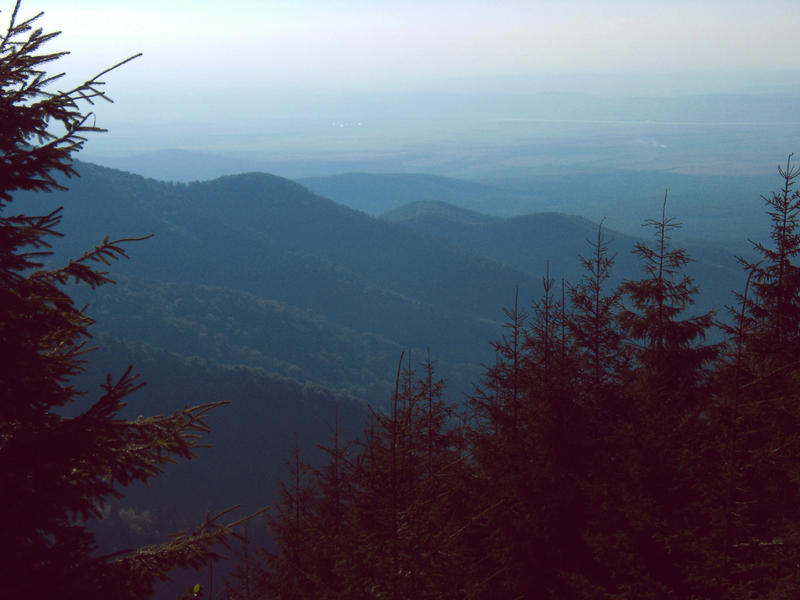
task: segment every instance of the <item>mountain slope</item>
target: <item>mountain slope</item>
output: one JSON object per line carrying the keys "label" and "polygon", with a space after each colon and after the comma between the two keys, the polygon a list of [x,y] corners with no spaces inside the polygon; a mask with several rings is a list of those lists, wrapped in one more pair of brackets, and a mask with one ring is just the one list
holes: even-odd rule
{"label": "mountain slope", "polygon": [[[130,279],[95,296],[84,297],[96,305],[123,292],[115,310],[111,300],[99,326],[113,333],[123,333],[135,341],[163,345],[165,332],[174,329],[175,318],[193,320],[158,308],[163,324],[144,316],[162,294],[154,289],[142,294],[148,285],[178,283],[195,288],[189,295],[213,297],[216,304],[231,309],[228,317],[236,322],[226,330],[245,333],[255,317],[236,302],[221,301],[217,289],[271,301],[296,309],[292,315],[311,313],[331,327],[325,331],[348,331],[359,340],[383,340],[379,356],[398,348],[418,348],[417,357],[429,346],[448,378],[458,379],[458,390],[465,390],[479,370],[479,364],[491,357],[488,341],[498,335],[501,310],[517,284],[532,289],[535,280],[529,275],[395,225],[381,222],[313,194],[291,181],[262,174],[249,174],[189,185],[167,184],[87,164],[79,164],[81,178],[69,181],[70,191],[48,195],[20,195],[32,210],[46,211],[58,204],[66,205],[62,229],[67,237],[57,247],[59,257],[75,256],[109,234],[114,237],[155,233],[153,240],[127,246],[134,260],[113,265],[112,272],[127,275]],[[303,379],[340,385],[342,377],[331,378],[332,369],[313,357],[313,346],[305,358],[285,360],[301,369]],[[332,358],[332,362],[348,361],[356,371],[361,363],[374,365],[373,346],[361,343],[343,347],[349,354]],[[395,355],[386,364],[378,381],[390,391]],[[227,358],[215,350],[214,358],[226,363],[241,359],[241,352],[233,352]],[[191,344],[184,350],[170,345],[170,349],[190,355],[204,345]],[[150,327],[134,327],[129,324],[137,313]],[[353,385],[362,389],[371,388],[366,376]],[[230,343],[243,344],[241,337],[223,334]],[[216,311],[205,311],[205,319],[210,324]],[[277,349],[270,360],[282,360]],[[302,318],[293,325],[303,329]],[[374,374],[372,366],[363,371]]]}
{"label": "mountain slope", "polygon": [[[552,277],[574,283],[583,275],[577,255],[590,253],[589,242],[596,241],[598,225],[584,218],[560,213],[540,213],[508,218],[465,219],[463,209],[436,203],[417,202],[379,217],[419,232],[436,237],[453,245],[511,266],[539,278],[549,269]],[[699,284],[698,308],[704,310],[719,309],[732,301],[731,291],[738,288],[742,280],[742,273],[735,256],[719,247],[694,243],[687,246],[695,260],[686,268]],[[640,276],[640,263],[633,253],[636,243],[641,239],[603,228],[611,253],[617,255],[609,284],[618,284],[624,279],[634,279]],[[642,235],[651,233],[642,229]]]}
{"label": "mountain slope", "polygon": [[[501,334],[502,307],[509,304],[518,285],[523,299],[538,297],[549,260],[551,277],[574,282],[582,275],[578,255],[588,251],[586,240],[596,238],[596,225],[583,218],[551,213],[503,219],[469,212],[440,203],[419,205],[395,213],[392,224],[317,196],[293,181],[255,172],[192,184],[168,184],[88,164],[78,165],[83,177],[69,181],[70,191],[48,195],[24,195],[19,199],[44,211],[61,202],[66,205],[60,256],[75,255],[107,235],[122,236],[155,233],[153,240],[128,246],[134,260],[112,266],[113,272],[123,275],[119,286],[84,296],[102,318],[98,327],[131,340],[165,347],[177,353],[268,368],[303,381],[318,382],[366,395],[371,401],[384,401],[390,393],[399,350],[411,347],[419,358],[429,348],[456,397],[469,387],[492,356],[488,342]],[[742,280],[731,256],[718,251],[712,260],[694,264],[703,296],[701,307],[722,306]],[[616,279],[639,277],[638,264],[630,253],[636,239],[609,231],[617,258]]]}

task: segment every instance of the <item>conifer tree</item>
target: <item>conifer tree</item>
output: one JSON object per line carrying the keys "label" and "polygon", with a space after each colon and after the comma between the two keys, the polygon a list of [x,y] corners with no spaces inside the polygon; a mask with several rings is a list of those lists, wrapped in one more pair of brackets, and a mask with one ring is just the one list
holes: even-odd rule
{"label": "conifer tree", "polygon": [[357,535],[357,555],[349,555],[354,569],[349,575],[346,597],[427,598],[464,597],[457,571],[460,560],[459,531],[463,524],[460,519],[465,507],[457,502],[460,463],[455,450],[455,432],[449,422],[453,409],[441,400],[442,384],[434,378],[433,365],[429,360],[425,365],[425,375],[419,379],[409,362],[403,367],[389,413],[374,411],[360,451],[354,458],[350,475],[353,511],[351,524]]}
{"label": "conifer tree", "polygon": [[793,165],[790,154],[785,167],[777,167],[782,181],[781,189],[763,198],[772,221],[771,244],[753,243],[758,261],[739,259],[749,276],[744,293],[738,295],[740,309],[731,312],[733,324],[727,328],[730,346],[725,363],[719,367],[718,387],[721,430],[719,455],[726,476],[719,492],[720,506],[724,507],[722,534],[717,546],[722,548],[721,577],[732,598],[765,597],[790,597],[797,595],[800,585],[794,575],[793,557],[800,547],[800,521],[795,514],[800,495],[800,470],[797,466],[800,455],[797,432],[800,427],[800,402],[797,354],[800,349],[800,267],[797,262],[800,249],[800,192],[795,188],[800,169]]}
{"label": "conifer tree", "polygon": [[591,249],[589,257],[579,256],[585,273],[580,281],[570,288],[571,311],[568,321],[569,331],[581,360],[580,368],[576,370],[581,379],[581,387],[586,399],[600,400],[613,394],[613,388],[618,386],[625,364],[621,333],[616,326],[616,319],[622,294],[620,289],[607,289],[616,255],[609,255],[609,241],[604,237],[602,221],[598,228],[596,241],[589,241]]}
{"label": "conifer tree", "polygon": [[269,520],[269,526],[273,533],[277,551],[265,554],[266,571],[259,578],[263,583],[263,593],[268,597],[291,599],[319,597],[322,590],[320,572],[318,565],[318,525],[314,502],[317,493],[315,480],[310,466],[302,457],[296,436],[292,459],[286,462],[290,480],[280,486],[279,499]]}
{"label": "conifer tree", "polygon": [[614,551],[618,559],[628,564],[628,580],[635,580],[638,595],[658,597],[659,589],[669,589],[680,596],[691,595],[694,565],[702,561],[697,535],[691,524],[701,508],[704,467],[698,459],[698,441],[703,439],[706,426],[704,411],[710,408],[709,370],[718,348],[703,343],[714,313],[686,316],[697,290],[692,278],[683,271],[691,259],[685,250],[671,246],[669,233],[680,225],[666,215],[667,197],[665,193],[661,219],[646,221],[645,225],[654,228],[654,244],[637,243],[634,253],[640,258],[645,275],[642,279],[624,282],[622,290],[629,305],[620,312],[618,319],[629,345],[633,365],[626,378],[618,424],[612,436],[616,441],[618,472],[627,479],[621,487],[625,494],[611,523],[626,530],[625,543]]}
{"label": "conifer tree", "polygon": [[131,369],[103,383],[100,397],[92,399],[74,387],[70,379],[84,370],[91,319],[72,299],[64,287],[67,281],[96,287],[113,282],[102,268],[115,259],[127,256],[122,244],[131,240],[103,240],[96,248],[60,267],[44,267],[52,237],[58,236],[61,209],[45,215],[9,214],[17,190],[46,191],[64,189],[57,176],[76,176],[71,157],[82,148],[88,132],[100,132],[86,106],[107,99],[101,78],[126,60],[66,92],[55,88],[61,75],[49,75],[44,69],[66,53],[43,50],[58,33],[45,33],[36,24],[42,13],[31,18],[20,18],[20,0],[16,0],[0,42],[0,506],[0,525],[5,551],[0,566],[0,584],[7,597],[32,598],[144,597],[173,567],[201,567],[213,556],[212,545],[224,540],[231,529],[211,516],[194,531],[177,534],[169,544],[107,556],[99,555],[87,522],[101,517],[105,502],[121,496],[120,488],[158,475],[165,463],[192,456],[207,428],[204,420],[208,411],[219,403],[192,407],[167,415],[130,420],[120,416],[128,397],[143,385]]}
{"label": "conifer tree", "polygon": [[796,263],[800,250],[800,189],[796,188],[800,167],[792,164],[792,154],[790,154],[785,167],[779,166],[778,171],[783,181],[781,189],[767,197],[762,196],[772,223],[771,235],[772,247],[761,243],[753,243],[754,249],[761,258],[757,263],[739,259],[745,269],[753,273],[752,289],[754,293],[751,300],[746,303],[747,320],[746,324],[750,331],[749,344],[763,354],[773,358],[781,356],[792,346],[796,346],[800,337],[800,267]]}
{"label": "conifer tree", "polygon": [[[670,247],[670,232],[681,225],[666,215],[667,197],[665,192],[661,219],[648,219],[644,225],[654,228],[654,247],[638,241],[634,251],[641,261],[646,276],[639,280],[626,281],[621,290],[632,306],[620,312],[619,321],[629,339],[637,343],[633,348],[634,359],[644,368],[652,382],[662,386],[664,391],[674,392],[674,384],[682,380],[676,376],[695,372],[715,355],[711,346],[698,346],[694,343],[703,340],[712,324],[713,313],[681,318],[686,310],[692,305],[697,289],[691,277],[683,270],[692,261],[685,249]],[[652,380],[652,376],[657,376],[661,381]]]}
{"label": "conifer tree", "polygon": [[[584,459],[580,447],[583,442],[581,409],[575,402],[574,345],[567,335],[567,320],[564,307],[565,287],[558,301],[555,282],[548,270],[542,280],[543,294],[532,306],[530,318],[516,308],[507,311],[509,335],[495,343],[499,361],[484,374],[483,384],[469,400],[475,415],[470,438],[480,492],[474,496],[479,500],[473,510],[486,522],[484,546],[489,549],[481,564],[488,576],[493,576],[490,592],[484,597],[569,597],[587,585],[576,573],[591,562],[581,532],[583,524],[583,500],[578,484]],[[509,435],[507,423],[514,423],[514,435]],[[507,399],[498,403],[495,398]]]}
{"label": "conifer tree", "polygon": [[455,431],[450,420],[452,409],[441,399],[442,385],[435,377],[432,362],[427,361],[423,377],[417,378],[409,363],[398,372],[397,390],[388,413],[375,410],[362,440],[341,448],[335,429],[331,446],[324,447],[329,461],[319,470],[294,465],[289,484],[283,486],[281,501],[269,524],[278,547],[268,555],[264,570],[265,598],[465,598],[463,566],[468,562],[469,545],[463,542],[470,505],[463,495],[463,462],[458,456]]}
{"label": "conifer tree", "polygon": [[[496,443],[515,446],[519,441],[520,416],[526,383],[526,374],[523,365],[525,361],[525,330],[527,325],[528,313],[519,308],[519,288],[515,292],[513,309],[503,308],[507,320],[503,326],[509,332],[500,339],[490,342],[495,352],[495,363],[486,369],[481,382],[476,388],[470,399],[474,424],[479,430],[493,430]],[[488,442],[490,438],[483,438],[483,442]]]}

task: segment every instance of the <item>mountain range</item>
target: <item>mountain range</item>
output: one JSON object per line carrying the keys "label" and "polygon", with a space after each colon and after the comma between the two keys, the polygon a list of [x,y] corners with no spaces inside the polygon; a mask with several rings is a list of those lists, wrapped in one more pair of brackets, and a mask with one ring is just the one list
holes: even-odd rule
{"label": "mountain range", "polygon": [[[81,378],[82,388],[95,391],[105,372],[119,373],[131,362],[149,384],[129,406],[130,415],[177,410],[185,405],[225,399],[232,404],[216,409],[211,420],[213,445],[197,461],[176,467],[150,490],[134,490],[104,527],[108,545],[119,543],[136,528],[125,520],[132,509],[152,512],[163,527],[189,525],[202,510],[218,510],[239,502],[249,507],[270,502],[297,431],[300,445],[310,454],[328,436],[338,408],[343,430],[350,437],[357,435],[370,406],[382,407],[391,397],[401,352],[415,365],[430,354],[452,400],[459,402],[495,358],[489,342],[503,336],[504,306],[512,306],[517,288],[523,306],[540,296],[546,272],[557,282],[558,294],[583,276],[579,256],[592,251],[586,242],[597,238],[598,222],[554,211],[508,217],[474,211],[469,205],[419,198],[373,215],[324,197],[296,182],[263,173],[244,173],[196,183],[167,183],[88,163],[76,164],[80,177],[62,181],[70,190],[51,194],[19,193],[15,200],[30,215],[64,206],[61,238],[53,238],[52,265],[79,256],[108,235],[113,239],[156,234],[150,240],[122,244],[132,259],[109,265],[117,284],[94,290],[70,289],[78,301],[87,303],[99,349],[90,356],[90,372]],[[696,261],[689,268],[701,288],[696,310],[721,309],[745,280],[733,254],[709,243],[693,245]],[[640,266],[631,251],[641,239],[603,227],[616,261],[612,283],[641,276]],[[404,194],[426,185],[451,185],[436,178],[415,178]],[[479,187],[463,183],[464,198]],[[370,185],[398,180],[377,176]]]}
{"label": "mountain range", "polygon": [[[456,395],[469,390],[482,365],[492,358],[488,341],[501,334],[502,308],[510,303],[518,286],[523,299],[538,297],[542,278],[548,268],[553,279],[576,283],[581,275],[579,254],[589,251],[586,241],[596,238],[597,223],[560,213],[540,213],[508,218],[484,215],[442,202],[419,202],[376,218],[325,198],[292,181],[256,172],[187,184],[165,183],[82,162],[78,167],[81,177],[69,180],[69,191],[48,195],[23,195],[32,210],[45,210],[64,204],[63,238],[56,247],[61,260],[93,246],[106,235],[124,237],[154,233],[154,239],[128,246],[133,259],[113,266],[121,284],[83,299],[90,301],[103,331],[182,354],[196,354],[224,363],[262,367],[296,379],[346,389],[373,401],[391,391],[395,358],[405,348],[420,357],[429,348]],[[691,271],[701,284],[700,308],[721,307],[742,279],[734,257],[719,247],[700,245]],[[638,238],[607,230],[613,252],[617,254],[615,281],[638,277],[638,265],[631,252]]]}

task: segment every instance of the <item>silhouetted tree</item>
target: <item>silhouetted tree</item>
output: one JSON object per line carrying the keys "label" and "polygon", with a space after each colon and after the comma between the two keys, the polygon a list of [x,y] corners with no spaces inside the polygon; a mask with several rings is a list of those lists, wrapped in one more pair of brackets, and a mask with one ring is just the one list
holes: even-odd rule
{"label": "silhouetted tree", "polygon": [[487,583],[478,597],[518,597],[567,598],[588,587],[579,572],[591,570],[588,550],[582,535],[584,520],[584,500],[580,484],[585,458],[581,447],[584,442],[582,408],[576,403],[577,389],[574,369],[578,367],[572,339],[568,335],[564,286],[558,301],[555,283],[548,271],[543,279],[543,295],[532,305],[530,317],[517,309],[506,310],[508,335],[494,344],[498,359],[486,372],[470,402],[474,414],[470,439],[476,475],[472,485],[479,490],[475,495],[476,533],[483,532],[484,539],[477,544],[487,549],[476,571]]}
{"label": "silhouetted tree", "polygon": [[580,281],[569,290],[571,309],[567,324],[577,352],[581,358],[581,364],[576,374],[580,377],[582,393],[587,401],[597,401],[613,394],[614,388],[619,386],[626,362],[622,344],[622,334],[616,324],[617,313],[620,308],[622,293],[618,288],[607,289],[616,255],[609,255],[608,240],[604,237],[602,222],[598,227],[596,241],[589,241],[592,251],[588,257],[579,256],[585,273]]}
{"label": "silhouetted tree", "polygon": [[0,564],[0,584],[6,597],[33,598],[143,597],[176,566],[202,567],[213,554],[212,545],[224,541],[231,529],[210,515],[195,531],[179,533],[168,544],[105,556],[99,555],[87,522],[100,517],[107,499],[121,497],[120,488],[158,475],[165,463],[191,457],[207,427],[204,420],[208,411],[219,403],[186,408],[171,415],[125,419],[119,415],[129,396],[143,385],[130,368],[117,378],[107,377],[100,396],[81,407],[74,404],[85,395],[71,384],[72,377],[84,370],[91,319],[72,299],[63,286],[70,281],[94,288],[112,282],[102,267],[127,254],[121,244],[132,240],[104,240],[94,249],[61,267],[45,268],[42,261],[49,255],[49,239],[58,235],[61,209],[46,215],[8,214],[15,191],[50,191],[64,188],[56,176],[75,176],[71,155],[82,148],[87,133],[102,131],[84,106],[106,98],[101,77],[130,58],[66,92],[54,89],[60,75],[48,75],[44,68],[67,53],[42,50],[58,33],[45,33],[35,24],[42,13],[26,20],[19,17],[20,0],[15,3],[5,32],[0,39],[0,247],[0,506],[0,526],[5,550]]}
{"label": "silhouetted tree", "polygon": [[319,541],[317,537],[317,517],[313,501],[317,493],[316,484],[311,467],[302,457],[296,436],[292,459],[287,462],[289,481],[281,484],[278,501],[268,521],[269,526],[274,536],[276,551],[265,554],[266,574],[258,578],[265,581],[263,592],[266,596],[289,599],[316,598],[321,594],[321,579],[319,565]]}
{"label": "silhouetted tree", "polygon": [[671,246],[669,232],[680,225],[666,216],[666,193],[661,218],[644,223],[654,229],[654,245],[638,242],[634,251],[641,261],[646,277],[623,283],[622,292],[629,305],[620,312],[618,319],[628,344],[633,365],[626,378],[618,424],[615,429],[617,477],[612,477],[612,485],[619,485],[623,493],[618,506],[612,508],[617,517],[608,520],[625,529],[625,546],[617,549],[617,559],[623,561],[632,590],[638,597],[658,597],[664,588],[680,596],[692,595],[692,564],[700,560],[701,551],[694,521],[701,513],[703,478],[708,475],[698,458],[701,452],[698,442],[703,440],[709,424],[703,415],[710,406],[709,370],[717,352],[716,346],[702,343],[712,323],[713,313],[690,316],[685,314],[692,304],[697,288],[684,269],[691,259],[685,250]]}
{"label": "silhouetted tree", "polygon": [[795,508],[800,500],[800,447],[797,436],[800,425],[800,399],[797,355],[800,347],[800,269],[796,261],[800,251],[800,192],[795,187],[800,171],[789,156],[785,167],[777,167],[782,180],[781,190],[763,198],[772,221],[771,244],[753,243],[758,261],[739,260],[748,273],[748,284],[738,298],[740,307],[732,312],[733,322],[726,330],[730,341],[726,361],[718,368],[719,419],[721,427],[719,454],[725,477],[718,496],[723,507],[722,532],[717,547],[723,550],[719,565],[720,579],[731,598],[778,598],[795,596],[800,591],[793,560],[800,546],[800,525]]}
{"label": "silhouetted tree", "polygon": [[470,548],[463,540],[471,504],[463,498],[464,465],[457,448],[456,432],[451,421],[452,408],[441,400],[442,384],[435,377],[432,362],[426,361],[423,376],[418,378],[408,362],[398,373],[397,390],[388,413],[373,411],[362,441],[342,447],[335,428],[332,445],[325,447],[327,462],[320,470],[296,466],[288,484],[284,485],[280,503],[269,524],[276,541],[276,550],[266,555],[266,596],[278,598],[465,598],[463,568]]}
{"label": "silhouetted tree", "polygon": [[754,249],[761,259],[757,262],[740,259],[745,269],[752,272],[752,294],[746,305],[746,324],[750,332],[747,343],[751,346],[759,345],[756,349],[766,357],[777,358],[790,346],[796,346],[800,337],[800,267],[795,262],[800,252],[800,232],[798,220],[800,216],[800,189],[795,188],[800,168],[792,164],[792,155],[788,156],[786,167],[777,167],[783,181],[781,189],[767,197],[763,197],[772,223],[771,235],[772,245],[768,246],[763,243],[753,243]]}

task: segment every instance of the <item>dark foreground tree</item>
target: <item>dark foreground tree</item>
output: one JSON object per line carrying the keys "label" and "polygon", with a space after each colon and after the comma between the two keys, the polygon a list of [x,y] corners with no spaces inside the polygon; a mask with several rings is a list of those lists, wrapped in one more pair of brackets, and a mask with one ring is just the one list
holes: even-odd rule
{"label": "dark foreground tree", "polygon": [[106,98],[101,77],[131,58],[68,91],[56,90],[60,75],[48,75],[43,69],[66,52],[47,53],[42,47],[58,33],[45,33],[35,24],[41,13],[29,19],[19,18],[20,1],[16,2],[0,42],[0,529],[3,545],[0,567],[0,596],[19,598],[142,598],[174,567],[202,567],[213,554],[212,545],[224,541],[231,529],[210,516],[192,532],[180,534],[164,545],[100,557],[87,522],[100,517],[105,501],[122,496],[118,488],[154,477],[165,463],[191,456],[206,428],[205,416],[217,403],[187,408],[170,415],[128,420],[119,416],[128,396],[143,385],[130,368],[118,378],[107,377],[99,398],[93,400],[72,386],[71,378],[84,370],[91,319],[73,301],[63,285],[72,282],[96,287],[113,282],[102,268],[112,260],[127,256],[121,244],[133,239],[105,240],[93,250],[61,267],[45,267],[44,262],[61,217],[61,209],[44,215],[8,214],[15,191],[50,191],[64,188],[57,178],[77,175],[71,164],[72,154],[82,148],[87,133],[100,131],[86,105]]}
{"label": "dark foreground tree", "polygon": [[297,451],[290,463],[289,483],[282,486],[279,501],[268,523],[274,538],[274,551],[261,553],[262,560],[243,577],[243,564],[232,587],[235,597],[283,599],[420,599],[477,598],[478,587],[463,572],[479,564],[474,558],[475,549],[468,539],[473,527],[468,511],[474,503],[463,495],[468,474],[456,437],[459,433],[452,422],[453,408],[442,399],[442,382],[436,379],[430,358],[423,365],[422,377],[416,377],[410,363],[398,375],[397,387],[388,412],[373,411],[362,440],[342,446],[336,426],[330,445],[321,447],[329,457],[321,470],[304,465]]}
{"label": "dark foreground tree", "polygon": [[785,167],[777,167],[782,181],[781,189],[763,198],[772,222],[771,242],[753,244],[757,261],[740,259],[749,276],[743,293],[738,294],[739,307],[731,311],[733,323],[726,330],[729,340],[726,362],[718,369],[719,452],[718,463],[724,467],[725,478],[720,481],[717,504],[720,508],[722,530],[715,547],[721,551],[717,558],[720,586],[725,588],[726,598],[796,598],[800,592],[796,558],[800,545],[800,522],[797,515],[797,506],[800,499],[800,396],[798,392],[800,336],[800,191],[796,188],[800,170],[789,155]]}

